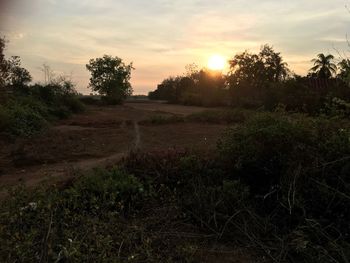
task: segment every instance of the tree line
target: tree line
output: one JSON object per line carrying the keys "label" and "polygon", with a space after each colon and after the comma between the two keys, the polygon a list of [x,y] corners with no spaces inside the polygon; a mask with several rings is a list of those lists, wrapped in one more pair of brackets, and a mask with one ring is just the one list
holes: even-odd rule
{"label": "tree line", "polygon": [[[83,111],[85,107],[84,104],[93,103],[97,103],[92,97],[83,98],[77,91],[71,78],[63,75],[55,76],[54,72],[48,65],[44,64],[41,69],[44,75],[44,83],[32,83],[32,77],[29,71],[23,67],[19,56],[13,56],[7,59],[4,53],[7,41],[0,36],[0,135],[21,136],[29,136],[45,127],[48,123],[54,120],[68,117],[70,114]],[[125,64],[121,58],[105,55],[103,57],[92,59],[86,64],[86,68],[91,74],[89,86],[93,92],[97,92],[101,99],[97,100],[98,104],[120,104],[128,96],[132,95],[132,88],[130,82],[131,72],[133,68],[131,64]]]}
{"label": "tree line", "polygon": [[282,106],[288,110],[314,113],[327,110],[328,104],[338,104],[331,107],[341,109],[349,107],[350,95],[350,60],[346,58],[336,64],[333,55],[318,54],[316,58],[312,60],[313,65],[306,76],[300,76],[293,73],[284,61],[280,52],[276,52],[270,45],[263,45],[258,53],[252,53],[247,51],[237,54],[229,61],[229,71],[226,75],[218,71],[213,71],[206,69],[197,70],[194,66],[182,76],[170,77],[162,81],[155,90],[149,93],[149,99],[165,100],[171,103],[178,103],[188,105],[211,106],[227,105],[254,108],[262,107],[272,110]]}

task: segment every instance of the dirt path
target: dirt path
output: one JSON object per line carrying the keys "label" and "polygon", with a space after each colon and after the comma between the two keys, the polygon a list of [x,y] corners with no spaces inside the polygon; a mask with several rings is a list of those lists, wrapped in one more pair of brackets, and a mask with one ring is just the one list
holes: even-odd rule
{"label": "dirt path", "polygon": [[140,121],[155,115],[184,115],[205,110],[205,108],[153,103],[128,103],[124,106],[102,107],[89,107],[86,113],[78,115],[58,123],[48,130],[34,138],[17,140],[14,144],[0,141],[0,194],[4,192],[4,188],[15,185],[21,182],[28,186],[35,186],[45,181],[52,183],[60,182],[72,177],[76,170],[89,170],[95,167],[113,165],[132,150],[162,150],[172,148],[185,148],[207,150],[214,148],[218,137],[227,126],[195,123],[177,123],[161,125],[139,125]]}

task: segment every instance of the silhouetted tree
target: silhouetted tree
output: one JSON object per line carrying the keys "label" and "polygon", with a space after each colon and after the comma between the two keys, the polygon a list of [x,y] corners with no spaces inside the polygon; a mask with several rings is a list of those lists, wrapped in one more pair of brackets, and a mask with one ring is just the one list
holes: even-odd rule
{"label": "silhouetted tree", "polygon": [[19,57],[17,56],[13,56],[8,60],[9,66],[9,75],[8,79],[9,83],[8,84],[13,87],[20,88],[28,84],[32,79],[31,75],[30,75],[29,71],[22,67],[21,66],[21,62]]}
{"label": "silhouetted tree", "polygon": [[30,82],[32,78],[29,72],[25,68],[21,67],[21,62],[19,56],[13,56],[8,59],[5,58],[4,51],[6,46],[6,42],[5,38],[0,38],[0,87],[3,93],[5,88],[14,88],[18,89],[22,88]]}
{"label": "silhouetted tree", "polygon": [[9,73],[9,64],[7,60],[5,58],[4,51],[6,46],[6,42],[5,38],[0,37],[0,89],[2,89],[5,87],[6,83]]}
{"label": "silhouetted tree", "polygon": [[321,53],[316,56],[318,57],[314,59],[311,61],[315,64],[314,65],[310,70],[310,72],[315,73],[317,77],[325,79],[329,79],[330,78],[336,74],[337,68],[336,64],[333,63],[334,57],[334,56],[330,54],[326,56],[322,53]]}
{"label": "silhouetted tree", "polygon": [[233,59],[229,61],[230,69],[228,79],[231,85],[239,84],[241,82],[249,82],[252,86],[256,86],[260,85],[265,82],[276,82],[284,80],[288,76],[289,72],[287,65],[287,63],[284,63],[280,53],[275,52],[272,47],[268,45],[264,45],[260,50],[259,54],[252,54],[246,51],[240,54],[235,55]]}
{"label": "silhouetted tree", "polygon": [[285,80],[289,73],[288,64],[284,62],[279,52],[275,52],[272,47],[268,45],[264,45],[261,50],[259,54],[259,56],[262,61],[264,65],[264,69],[266,74],[266,78],[268,81],[277,82],[284,80]]}
{"label": "silhouetted tree", "polygon": [[107,101],[114,104],[119,103],[128,96],[132,94],[132,89],[131,85],[129,81],[131,76],[132,64],[127,65],[123,62],[121,58],[117,57],[113,57],[105,54],[102,58],[91,59],[85,67],[91,72],[91,76],[89,85],[93,91],[100,92],[98,93],[106,97]]}
{"label": "silhouetted tree", "polygon": [[269,45],[264,45],[258,54],[253,54],[246,51],[242,53],[235,55],[233,59],[229,61],[230,69],[227,78],[232,99],[232,104],[242,104],[252,106],[259,106],[267,95],[267,91],[271,85],[270,84],[284,81],[288,77],[290,72],[286,64],[283,60],[279,52],[275,52]]}
{"label": "silhouetted tree", "polygon": [[338,68],[339,70],[338,77],[348,84],[350,84],[350,59],[344,59],[338,63]]}

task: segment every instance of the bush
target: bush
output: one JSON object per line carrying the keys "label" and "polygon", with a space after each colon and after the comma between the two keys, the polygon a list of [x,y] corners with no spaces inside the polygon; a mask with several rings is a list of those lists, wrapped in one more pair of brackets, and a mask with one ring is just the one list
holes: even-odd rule
{"label": "bush", "polygon": [[348,119],[350,116],[350,103],[336,97],[328,97],[325,102],[324,105],[323,109],[321,109],[321,113],[325,114],[329,116],[347,117]]}
{"label": "bush", "polygon": [[77,96],[68,95],[63,98],[63,102],[65,106],[67,106],[70,111],[74,113],[79,113],[84,111],[85,109],[85,105],[79,100]]}
{"label": "bush", "polygon": [[[247,185],[252,193],[256,196],[254,203],[254,212],[259,217],[266,218],[269,225],[275,227],[275,234],[281,238],[294,239],[289,245],[287,255],[303,262],[310,262],[316,258],[321,259],[327,262],[333,257],[341,261],[350,245],[344,241],[350,233],[350,229],[347,222],[350,217],[350,200],[346,193],[350,184],[348,174],[350,174],[350,131],[343,128],[339,128],[338,124],[324,119],[313,119],[298,115],[291,118],[291,115],[269,114],[258,114],[241,127],[230,129],[219,144],[221,160],[233,178],[237,178]],[[338,239],[337,233],[341,233],[345,237]],[[326,227],[332,225],[331,229]]]}
{"label": "bush", "polygon": [[7,99],[6,103],[2,106],[1,111],[3,116],[1,122],[0,127],[12,136],[29,136],[39,131],[46,126],[49,121],[53,121],[57,119],[67,118],[73,113],[78,113],[85,110],[85,106],[78,98],[72,87],[64,84],[52,84],[45,86],[37,84],[31,87],[27,87],[27,93],[22,93],[16,92]]}
{"label": "bush", "polygon": [[[137,248],[131,246],[138,243],[137,236],[133,237],[132,229],[124,229],[123,217],[131,216],[143,197],[143,187],[136,178],[117,169],[107,170],[96,170],[93,174],[83,177],[62,191],[58,189],[39,189],[33,192],[28,192],[18,188],[6,202],[2,201],[0,222],[2,227],[0,233],[1,243],[0,256],[1,262],[60,262],[64,261],[77,262],[98,261],[102,262],[111,261],[110,255],[114,254],[114,261],[119,256],[126,258],[131,255],[127,253],[134,250],[137,256]],[[124,246],[121,255],[117,255],[122,243]]]}
{"label": "bush", "polygon": [[14,103],[7,109],[9,118],[7,127],[6,131],[13,135],[18,136],[30,136],[34,134],[39,131],[47,125],[47,122],[42,115],[34,109],[33,109],[28,106]]}

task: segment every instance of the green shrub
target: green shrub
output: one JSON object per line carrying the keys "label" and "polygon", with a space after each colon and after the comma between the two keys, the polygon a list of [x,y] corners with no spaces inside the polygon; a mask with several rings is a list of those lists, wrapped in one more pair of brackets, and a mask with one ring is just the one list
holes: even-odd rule
{"label": "green shrub", "polygon": [[267,191],[280,180],[280,175],[290,172],[289,168],[311,162],[310,157],[315,150],[314,146],[317,139],[314,135],[314,130],[304,123],[298,123],[290,121],[287,116],[272,114],[258,114],[246,122],[243,126],[229,130],[224,138],[219,144],[219,150],[224,161],[243,174],[246,174],[246,178],[251,184],[255,184],[256,188],[262,188],[261,191]]}
{"label": "green shrub", "polygon": [[69,96],[66,96],[62,99],[65,106],[67,106],[70,111],[74,113],[79,113],[84,111],[85,109],[85,105],[81,102],[77,96],[71,95],[67,95]]}
{"label": "green shrub", "polygon": [[348,119],[350,116],[350,102],[348,102],[339,98],[335,97],[328,97],[324,105],[323,109],[321,109],[321,113],[331,116],[347,117]]}
{"label": "green shrub", "polygon": [[[44,189],[38,189],[32,193],[20,188],[11,194],[11,197],[1,203],[1,215],[0,222],[1,226],[0,237],[1,241],[0,256],[1,262],[84,262],[109,262],[122,261],[121,257],[125,259],[129,256],[138,254],[138,246],[143,247],[137,235],[131,227],[125,226],[124,217],[131,216],[143,197],[143,188],[136,178],[117,169],[107,170],[96,170],[93,174],[83,177],[62,191],[56,188]],[[120,251],[122,245],[124,250]],[[146,254],[148,252],[140,250]]]}
{"label": "green shrub", "polygon": [[347,194],[350,183],[349,179],[350,169],[350,131],[345,128],[339,128],[339,124],[333,121],[324,119],[313,119],[300,115],[266,114],[257,114],[242,126],[230,129],[219,144],[220,158],[232,178],[237,178],[247,185],[256,198],[251,204],[255,207],[252,211],[261,222],[265,219],[269,226],[275,229],[273,233],[283,239],[294,239],[288,245],[287,255],[295,260],[303,262],[310,262],[317,258],[328,262],[332,258],[336,258],[340,263],[345,256],[349,245],[343,238],[338,239],[338,232],[345,236],[350,235],[350,229],[347,222],[350,215],[350,200]]}
{"label": "green shrub", "polygon": [[39,131],[47,125],[47,122],[42,115],[35,110],[27,106],[19,104],[14,103],[8,108],[9,116],[9,122],[7,130],[10,134],[17,136],[29,136],[34,134]]}

